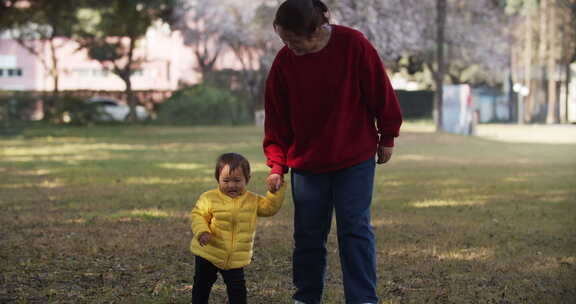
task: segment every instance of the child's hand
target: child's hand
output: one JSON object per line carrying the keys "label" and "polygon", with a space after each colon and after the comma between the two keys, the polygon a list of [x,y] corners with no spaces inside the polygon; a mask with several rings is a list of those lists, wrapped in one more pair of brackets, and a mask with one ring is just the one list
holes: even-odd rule
{"label": "child's hand", "polygon": [[211,235],[209,232],[203,232],[198,238],[199,243],[202,247],[207,245],[211,239],[212,236]]}
{"label": "child's hand", "polygon": [[269,191],[273,193],[274,193],[282,186],[283,182],[283,176],[274,172],[267,177],[266,182]]}

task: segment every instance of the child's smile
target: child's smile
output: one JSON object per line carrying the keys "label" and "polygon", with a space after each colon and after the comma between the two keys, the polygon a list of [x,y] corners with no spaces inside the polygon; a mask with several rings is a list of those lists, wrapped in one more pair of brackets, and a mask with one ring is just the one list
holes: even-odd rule
{"label": "child's smile", "polygon": [[231,172],[229,165],[225,165],[222,169],[220,173],[219,181],[218,182],[220,191],[232,198],[235,198],[241,195],[245,192],[246,188],[247,181],[241,169],[237,168]]}

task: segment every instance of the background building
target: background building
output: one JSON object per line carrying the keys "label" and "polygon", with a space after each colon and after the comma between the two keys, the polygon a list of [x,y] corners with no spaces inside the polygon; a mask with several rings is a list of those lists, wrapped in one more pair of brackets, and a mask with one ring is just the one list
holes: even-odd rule
{"label": "background building", "polygon": [[[173,32],[165,25],[160,25],[151,28],[144,39],[138,42],[136,53],[136,58],[144,58],[144,63],[132,76],[133,90],[148,90],[171,91],[177,89],[181,82],[193,83],[198,81],[198,75],[194,72],[191,51],[184,45],[178,32]],[[48,47],[42,47],[40,42],[35,42],[41,51],[41,56],[35,56],[16,41],[4,35],[0,40],[0,90],[52,91],[54,84],[47,67],[42,61],[51,62],[47,60],[51,54]],[[94,90],[121,91],[125,89],[124,82],[111,71],[106,69],[98,62],[89,58],[85,49],[80,49],[77,42],[67,39],[59,39],[55,42],[60,46],[56,52],[59,59],[59,90]]]}

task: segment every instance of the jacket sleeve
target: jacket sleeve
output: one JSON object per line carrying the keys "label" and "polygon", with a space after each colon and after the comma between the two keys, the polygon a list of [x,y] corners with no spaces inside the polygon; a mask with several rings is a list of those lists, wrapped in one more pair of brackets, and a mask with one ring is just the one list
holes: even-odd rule
{"label": "jacket sleeve", "polygon": [[195,239],[203,232],[210,232],[210,225],[213,216],[210,202],[203,194],[197,201],[195,206],[191,212],[191,227]]}
{"label": "jacket sleeve", "polygon": [[263,217],[272,216],[276,214],[280,209],[282,205],[285,195],[286,183],[284,183],[276,193],[271,193],[269,190],[266,194],[266,196],[259,196],[258,203],[257,215]]}
{"label": "jacket sleeve", "polygon": [[398,100],[382,62],[378,53],[372,45],[363,35],[360,41],[361,48],[360,57],[360,70],[363,97],[375,118],[381,145],[391,147],[394,145],[394,137],[399,137],[399,131],[402,121],[402,115]]}
{"label": "jacket sleeve", "polygon": [[277,56],[271,68],[266,82],[265,99],[265,115],[264,132],[263,149],[267,159],[267,164],[271,169],[271,173],[283,174],[288,171],[286,158],[287,152],[292,140],[292,131],[290,126],[290,122],[288,102],[288,97],[279,67],[279,61]]}

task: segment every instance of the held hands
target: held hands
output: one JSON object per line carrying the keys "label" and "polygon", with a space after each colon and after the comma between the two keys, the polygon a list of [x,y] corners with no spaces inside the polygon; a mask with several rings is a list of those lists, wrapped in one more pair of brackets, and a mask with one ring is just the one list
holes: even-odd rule
{"label": "held hands", "polygon": [[[284,181],[282,175],[276,173],[272,173],[267,177],[266,181],[267,187],[270,192],[275,193],[282,185]],[[385,164],[390,160],[393,153],[393,147],[387,147],[379,145],[377,151],[377,164]]]}
{"label": "held hands", "polygon": [[198,241],[199,243],[202,247],[207,245],[211,239],[212,237],[212,235],[208,232],[202,232],[198,238]]}
{"label": "held hands", "polygon": [[393,147],[386,147],[379,145],[378,144],[377,155],[377,162],[378,164],[382,164],[387,163],[390,159],[392,155],[393,151]]}
{"label": "held hands", "polygon": [[283,180],[283,176],[279,174],[275,173],[271,173],[267,178],[266,181],[267,187],[269,192],[275,193],[282,185],[284,181]]}

